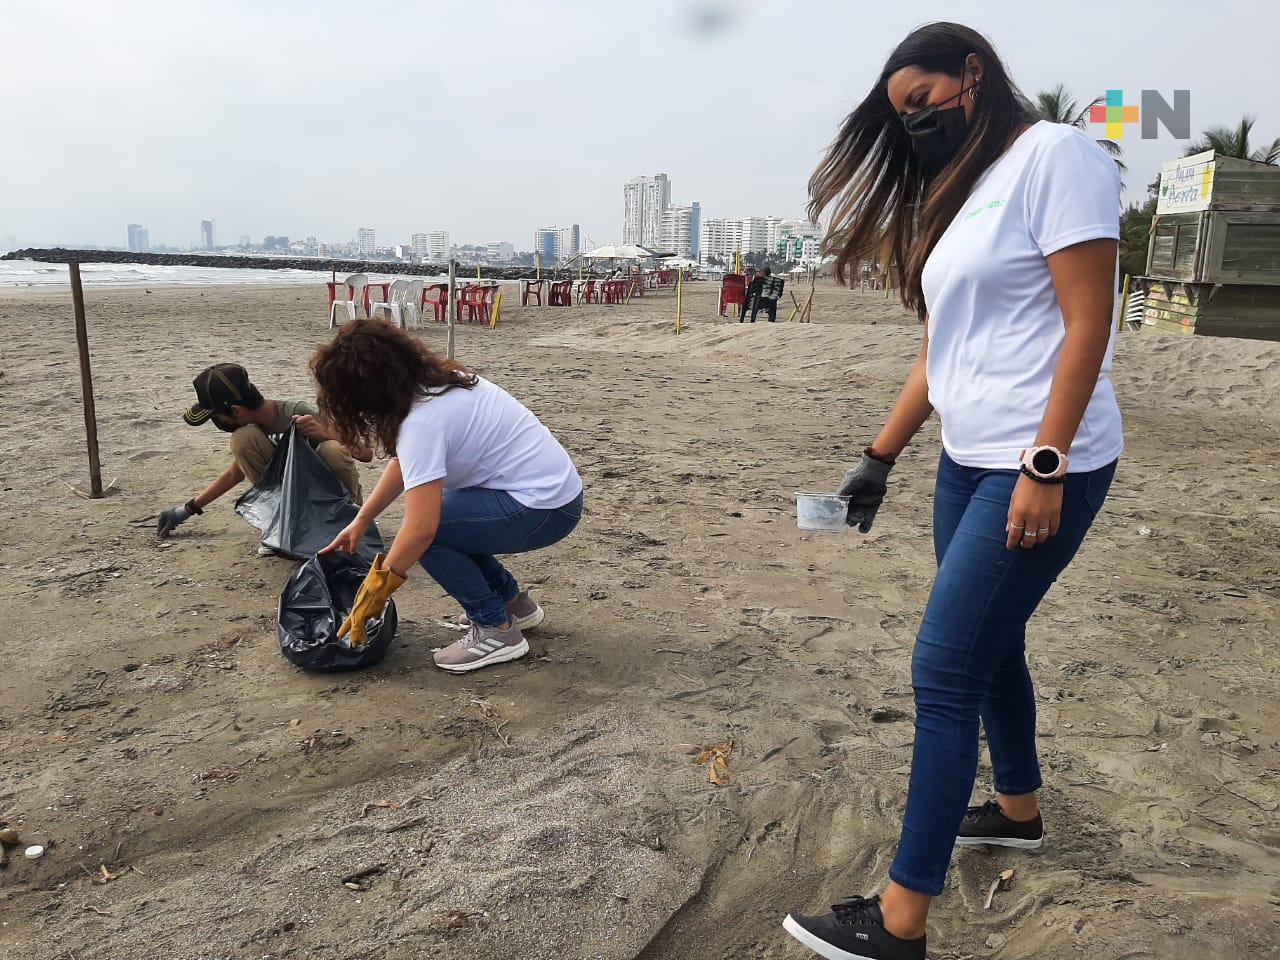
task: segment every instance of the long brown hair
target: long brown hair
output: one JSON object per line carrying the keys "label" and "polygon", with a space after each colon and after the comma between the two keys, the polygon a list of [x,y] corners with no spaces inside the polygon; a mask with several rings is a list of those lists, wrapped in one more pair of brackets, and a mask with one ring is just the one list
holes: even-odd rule
{"label": "long brown hair", "polygon": [[309,364],[318,386],[317,401],[322,415],[336,431],[341,442],[349,446],[369,445],[395,457],[398,432],[414,401],[434,396],[455,388],[471,389],[479,379],[457,362],[437,356],[418,339],[382,319],[361,319],[344,325],[332,340],[318,347]]}
{"label": "long brown hair", "polygon": [[[809,215],[815,222],[826,208],[832,207],[831,223],[823,242],[823,251],[836,254],[835,275],[842,282],[860,259],[886,259],[900,269],[902,302],[924,319],[926,311],[921,281],[924,264],[943,232],[958,213],[980,175],[1004,152],[1019,126],[1039,118],[1012,81],[990,42],[969,27],[940,21],[920,27],[907,36],[890,55],[869,95],[846,117],[836,137],[809,182]],[[911,148],[910,139],[886,92],[889,78],[905,66],[962,78],[966,57],[972,53],[982,58],[983,70],[965,142],[955,157],[940,171],[930,177]]]}

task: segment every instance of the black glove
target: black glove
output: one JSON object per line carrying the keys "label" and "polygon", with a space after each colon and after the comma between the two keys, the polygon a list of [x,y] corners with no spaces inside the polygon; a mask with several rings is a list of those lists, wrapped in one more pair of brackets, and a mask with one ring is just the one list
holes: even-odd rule
{"label": "black glove", "polygon": [[850,526],[857,526],[862,533],[869,532],[879,508],[887,492],[886,480],[894,464],[870,457],[865,452],[858,466],[847,472],[836,494],[850,497],[846,522]]}
{"label": "black glove", "polygon": [[165,539],[180,525],[194,515],[202,513],[191,500],[185,504],[160,513],[157,519],[157,534],[161,539]]}

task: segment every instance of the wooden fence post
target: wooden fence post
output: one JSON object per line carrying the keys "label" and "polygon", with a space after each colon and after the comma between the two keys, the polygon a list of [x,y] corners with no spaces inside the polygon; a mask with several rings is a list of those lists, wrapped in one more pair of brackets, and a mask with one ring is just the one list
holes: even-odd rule
{"label": "wooden fence post", "polygon": [[97,433],[96,410],[93,389],[84,300],[79,263],[68,263],[73,305],[76,337],[78,350],[90,475],[90,498],[102,498],[103,492]]}
{"label": "wooden fence post", "polygon": [[448,302],[447,313],[448,326],[447,337],[447,354],[449,359],[454,359],[455,353],[455,325],[457,310],[455,302],[456,274],[457,261],[450,256],[448,267],[448,275],[447,298]]}

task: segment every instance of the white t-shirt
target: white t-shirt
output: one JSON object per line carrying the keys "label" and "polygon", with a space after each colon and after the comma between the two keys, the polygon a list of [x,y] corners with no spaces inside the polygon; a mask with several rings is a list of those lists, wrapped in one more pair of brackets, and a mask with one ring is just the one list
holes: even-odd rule
{"label": "white t-shirt", "polygon": [[[1044,415],[1065,329],[1045,257],[1068,246],[1098,238],[1119,239],[1120,177],[1115,163],[1088,135],[1070,126],[1041,121],[1028,128],[979,179],[958,215],[944,232],[925,264],[921,281],[929,316],[927,365],[928,397],[940,416],[944,446],[949,456],[963,466],[1016,470],[1020,451],[1033,445]],[[1112,316],[1110,341],[1093,394],[1068,453],[1070,472],[1092,471],[1115,460],[1124,448],[1120,415],[1109,377],[1116,325]]]}
{"label": "white t-shirt", "polygon": [[481,377],[474,389],[454,388],[433,397],[416,401],[402,424],[397,437],[397,453],[406,490],[443,478],[445,489],[485,488],[505,491],[519,503],[534,509],[556,509],[572,502],[583,490],[582,482],[568,453],[534,414],[503,389]]}

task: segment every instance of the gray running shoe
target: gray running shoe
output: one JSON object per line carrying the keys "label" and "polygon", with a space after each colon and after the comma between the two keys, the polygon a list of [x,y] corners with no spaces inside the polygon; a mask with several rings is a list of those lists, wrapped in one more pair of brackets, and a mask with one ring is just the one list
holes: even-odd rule
{"label": "gray running shoe", "polygon": [[466,672],[490,665],[511,661],[528,654],[529,646],[516,623],[510,622],[504,627],[472,625],[463,637],[434,654],[434,661],[441,669],[456,673]]}
{"label": "gray running shoe", "polygon": [[[527,591],[520,591],[516,597],[506,603],[505,608],[520,630],[528,630],[538,626],[545,620],[545,614],[542,608],[529,595]],[[468,616],[464,613],[459,621],[463,628],[469,629],[471,625]]]}

